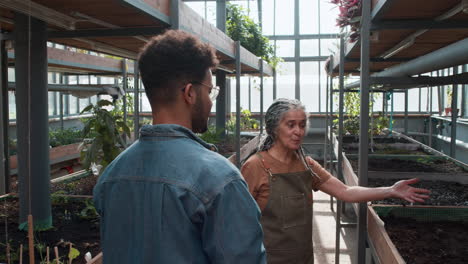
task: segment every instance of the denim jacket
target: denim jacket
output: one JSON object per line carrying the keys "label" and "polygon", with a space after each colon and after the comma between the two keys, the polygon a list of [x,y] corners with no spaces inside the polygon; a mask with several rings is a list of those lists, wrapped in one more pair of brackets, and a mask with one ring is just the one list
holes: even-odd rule
{"label": "denim jacket", "polygon": [[132,264],[167,263],[172,264],[195,263],[234,263],[238,264],[265,263],[266,257],[262,241],[263,235],[260,223],[260,212],[237,168],[219,154],[210,150],[210,146],[181,125],[164,125],[144,126],[140,132],[141,138],[122,153],[111,163],[100,177],[94,189],[94,203],[101,217],[101,242],[104,264]]}

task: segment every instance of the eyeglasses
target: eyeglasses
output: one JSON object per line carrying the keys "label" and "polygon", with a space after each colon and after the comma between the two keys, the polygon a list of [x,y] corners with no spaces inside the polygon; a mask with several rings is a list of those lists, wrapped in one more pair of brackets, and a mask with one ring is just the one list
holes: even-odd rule
{"label": "eyeglasses", "polygon": [[[214,102],[219,94],[219,90],[220,90],[219,86],[215,86],[206,84],[202,82],[191,82],[193,83],[202,85],[211,89],[209,91],[209,96],[211,101]],[[185,86],[182,90],[183,91],[185,90]]]}

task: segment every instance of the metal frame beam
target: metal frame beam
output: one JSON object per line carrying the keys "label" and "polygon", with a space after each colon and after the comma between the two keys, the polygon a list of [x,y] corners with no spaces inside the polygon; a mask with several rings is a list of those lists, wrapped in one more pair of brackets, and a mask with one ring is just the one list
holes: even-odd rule
{"label": "metal frame beam", "polygon": [[10,161],[9,154],[9,135],[8,131],[9,123],[9,105],[7,84],[8,82],[8,57],[6,49],[6,44],[4,39],[0,43],[0,122],[2,125],[0,132],[0,194],[10,193],[10,172],[9,165]]}
{"label": "metal frame beam", "polygon": [[57,30],[53,31],[49,31],[47,35],[48,39],[78,38],[101,37],[118,37],[129,36],[152,35],[157,35],[162,33],[166,28],[162,27],[136,27],[134,28],[116,28],[94,29],[77,30],[59,31]]}
{"label": "metal frame beam", "polygon": [[377,22],[373,22],[370,29],[375,31],[382,30],[390,30],[411,29],[451,29],[466,28],[467,21],[461,21],[453,20],[455,21],[439,20],[384,20]]}
{"label": "metal frame beam", "polygon": [[241,164],[240,163],[240,117],[241,119],[240,113],[240,109],[241,89],[240,84],[241,66],[241,62],[240,60],[241,56],[240,51],[241,53],[241,48],[240,41],[236,41],[235,43],[236,50],[235,48],[236,68],[236,136],[235,146],[236,154],[236,166],[240,169]]}
{"label": "metal frame beam", "polygon": [[[425,76],[411,77],[407,76],[401,77],[370,77],[369,81],[370,85],[381,85],[402,86],[406,86],[410,88],[417,88],[420,86],[438,86],[456,84],[468,84],[468,73],[460,73],[449,76],[437,77]],[[360,81],[357,81],[346,85],[345,89],[354,89],[360,86]]]}
{"label": "metal frame beam", "polygon": [[[369,78],[370,74],[369,68],[370,48],[370,24],[371,16],[370,12],[371,8],[371,0],[362,0],[362,9],[360,38],[361,40],[361,72],[360,76],[361,80],[360,93],[361,102],[360,107],[360,128],[359,151],[359,157],[358,180],[359,186],[368,186],[368,147],[369,135],[368,131],[369,127],[369,92],[370,82]],[[365,263],[366,257],[367,224],[367,203],[362,201],[359,205],[357,223],[358,221],[358,251],[356,255],[357,260],[356,263]]]}

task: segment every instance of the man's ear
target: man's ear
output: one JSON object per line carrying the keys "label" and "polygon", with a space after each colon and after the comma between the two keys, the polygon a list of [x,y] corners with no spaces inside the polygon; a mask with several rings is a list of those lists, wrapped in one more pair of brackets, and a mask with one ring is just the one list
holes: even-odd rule
{"label": "man's ear", "polygon": [[187,83],[185,87],[183,93],[183,97],[185,102],[188,104],[192,105],[196,103],[196,99],[197,93],[195,90],[195,88],[191,83]]}

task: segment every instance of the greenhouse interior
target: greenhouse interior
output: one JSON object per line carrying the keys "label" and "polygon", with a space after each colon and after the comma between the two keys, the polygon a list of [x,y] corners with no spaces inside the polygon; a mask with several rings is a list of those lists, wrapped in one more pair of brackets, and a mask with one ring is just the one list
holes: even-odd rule
{"label": "greenhouse interior", "polygon": [[[181,0],[0,0],[0,118],[0,263],[112,263],[110,255],[119,256],[117,250],[102,242],[111,228],[123,223],[138,225],[135,205],[120,215],[128,220],[105,219],[104,209],[96,207],[97,192],[118,173],[116,166],[148,140],[142,138],[162,124],[181,125],[196,140],[192,142],[216,152],[216,164],[204,157],[204,148],[195,156],[207,164],[201,173],[220,173],[227,166],[242,182],[242,199],[248,198],[249,205],[218,222],[207,222],[232,231],[222,234],[228,241],[222,241],[216,229],[205,240],[205,223],[196,223],[187,215],[192,226],[160,231],[175,238],[148,242],[137,231],[129,237],[140,236],[142,245],[119,241],[120,245],[135,261],[122,263],[441,263],[468,263],[468,0]],[[178,123],[160,122],[154,102],[148,99],[145,85],[147,76],[142,65],[143,51],[169,32],[183,32],[214,52],[217,66],[207,67],[212,84],[197,83],[220,92],[213,97],[204,130],[199,131]],[[275,189],[294,170],[288,167],[276,174],[275,154],[283,152],[321,181],[304,187],[302,205],[284,200],[297,194],[286,188],[283,193]],[[156,164],[169,162],[167,175],[176,174],[188,163],[178,165],[191,149],[156,157],[147,149],[140,164]],[[244,165],[256,159],[263,162],[268,202],[265,208],[257,201],[256,175],[249,176]],[[201,229],[194,238],[186,238],[202,251],[200,261],[178,239],[180,248],[171,244],[180,233]],[[304,241],[301,259],[285,249],[281,260],[274,252],[293,246],[295,239]],[[195,83],[184,85],[176,100],[184,101],[193,90],[198,94]],[[302,124],[283,123],[292,113],[305,115]],[[227,214],[228,208],[215,208],[202,197],[198,201],[211,210]],[[297,131],[296,148],[286,144],[285,138]],[[277,230],[271,227],[276,217],[290,221]],[[280,114],[273,109],[278,102],[287,102],[289,108]],[[275,163],[270,169],[262,157],[270,154]],[[104,203],[125,199],[115,194]],[[159,228],[145,222],[145,232]],[[259,240],[247,246],[242,237]],[[155,213],[168,209],[162,208],[145,208]],[[232,211],[242,207],[231,200]],[[209,176],[179,175],[204,179]],[[177,257],[185,251],[186,262]],[[402,189],[413,197],[399,195]],[[197,113],[196,104],[188,115]],[[154,172],[147,177],[160,177]]]}

